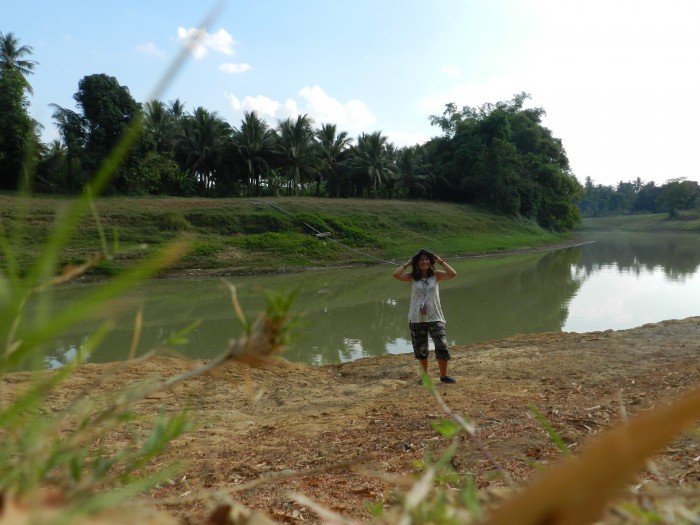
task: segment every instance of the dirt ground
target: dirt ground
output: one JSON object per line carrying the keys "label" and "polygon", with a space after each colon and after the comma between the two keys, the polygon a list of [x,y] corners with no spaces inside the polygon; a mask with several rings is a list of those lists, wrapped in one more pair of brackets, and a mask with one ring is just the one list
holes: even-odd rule
{"label": "dirt ground", "polygon": [[[411,355],[389,355],[316,368],[294,364],[246,370],[237,363],[227,364],[212,375],[193,379],[169,392],[158,393],[138,405],[137,411],[146,414],[189,408],[199,428],[174,441],[162,464],[177,458],[187,462],[180,476],[145,497],[180,523],[201,524],[221,499],[233,500],[248,509],[259,510],[272,520],[293,523],[318,521],[318,516],[290,496],[297,492],[351,519],[368,520],[371,505],[391,500],[391,488],[407,477],[411,479],[425,457],[437,454],[450,444],[430,426],[446,415],[427,389],[418,384],[418,365]],[[561,455],[528,406],[535,405],[575,453],[591,435],[621,420],[625,411],[631,415],[669,400],[700,381],[700,317],[649,324],[632,330],[585,333],[552,333],[528,335],[452,348],[450,372],[458,382],[453,385],[436,384],[436,388],[451,409],[475,424],[481,441],[497,461],[521,484],[536,474],[534,463],[548,463]],[[58,408],[78,389],[97,382],[107,371],[106,387],[117,387],[156,376],[167,377],[194,365],[181,360],[160,358],[112,373],[109,365],[84,365],[49,402]],[[687,435],[665,448],[656,462],[667,481],[676,487],[700,481],[700,442]],[[492,464],[465,435],[451,466],[460,474],[473,473],[480,488],[502,486]],[[7,379],[4,393],[25,382],[25,373]],[[436,377],[437,366],[431,361],[431,376]]]}

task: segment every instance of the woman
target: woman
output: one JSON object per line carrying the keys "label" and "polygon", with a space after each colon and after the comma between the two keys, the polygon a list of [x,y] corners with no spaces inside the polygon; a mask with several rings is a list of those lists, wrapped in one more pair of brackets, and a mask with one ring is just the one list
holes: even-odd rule
{"label": "woman", "polygon": [[[420,362],[427,374],[429,353],[428,342],[428,334],[432,338],[442,383],[455,383],[454,379],[447,374],[447,363],[450,358],[445,329],[445,320],[441,308],[438,287],[440,281],[454,278],[457,274],[455,270],[441,258],[422,248],[417,254],[396,269],[392,274],[395,279],[405,282],[412,282],[411,300],[408,317],[412,343],[415,356]],[[445,269],[436,271],[434,267],[436,261]],[[410,264],[411,272],[404,272]]]}

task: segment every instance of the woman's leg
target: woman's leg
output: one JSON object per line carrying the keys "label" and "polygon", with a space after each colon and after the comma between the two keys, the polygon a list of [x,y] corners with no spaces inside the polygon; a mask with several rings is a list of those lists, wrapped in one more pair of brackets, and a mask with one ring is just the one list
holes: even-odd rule
{"label": "woman's leg", "polygon": [[439,368],[441,380],[446,379],[442,382],[455,382],[447,375],[448,362],[450,358],[444,323],[440,322],[431,323],[430,334],[435,346],[435,352]]}
{"label": "woman's leg", "polygon": [[427,374],[428,368],[428,358],[429,354],[428,337],[428,328],[427,323],[409,323],[414,356],[420,361],[421,365]]}
{"label": "woman's leg", "polygon": [[437,359],[437,362],[439,367],[440,377],[445,377],[448,375],[447,372],[448,361],[443,359]]}
{"label": "woman's leg", "polygon": [[421,359],[420,362],[423,368],[426,373],[428,372],[428,358],[424,358],[426,359]]}

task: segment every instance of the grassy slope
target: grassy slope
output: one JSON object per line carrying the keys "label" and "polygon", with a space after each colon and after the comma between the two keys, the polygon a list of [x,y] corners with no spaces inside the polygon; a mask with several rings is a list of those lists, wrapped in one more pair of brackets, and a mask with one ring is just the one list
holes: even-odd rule
{"label": "grassy slope", "polygon": [[[530,222],[515,220],[461,204],[412,201],[296,198],[233,199],[137,198],[116,197],[98,199],[97,210],[109,242],[117,238],[124,252],[99,268],[104,273],[114,272],[131,264],[152,248],[181,237],[189,238],[193,249],[173,270],[195,269],[225,272],[275,271],[301,268],[373,262],[365,254],[383,259],[400,260],[421,247],[427,247],[445,256],[488,253],[536,247],[561,241],[567,237],[545,231]],[[71,203],[64,197],[34,197],[21,201],[12,195],[0,194],[0,215],[5,232],[21,246],[16,255],[22,267],[27,267],[39,252],[61,210]],[[585,219],[577,231],[700,231],[700,211],[683,212],[677,219],[670,219],[667,214],[622,215]],[[86,217],[62,257],[61,264],[81,262],[100,247],[98,228],[94,217]],[[330,232],[333,243],[315,238],[312,228],[320,232]],[[19,219],[25,213],[27,220]]]}
{"label": "grassy slope", "polygon": [[[180,237],[190,238],[192,250],[173,270],[199,269],[226,272],[264,271],[373,262],[366,254],[383,259],[400,260],[421,247],[426,247],[444,255],[488,253],[541,246],[568,238],[545,231],[530,222],[506,218],[465,205],[446,203],[375,200],[296,198],[234,199],[136,198],[115,197],[98,199],[96,206],[109,243],[116,237],[125,252],[102,266],[101,271],[108,273],[128,266],[154,247]],[[6,234],[20,245],[18,258],[22,267],[29,265],[49,235],[57,216],[71,202],[63,197],[33,197],[21,202],[12,195],[0,194],[0,215]],[[62,255],[62,264],[81,262],[100,247],[98,228],[94,217],[85,217],[70,244]],[[309,226],[320,232],[330,232],[333,240],[344,245],[317,239]],[[25,208],[27,220],[17,220],[20,208]]]}

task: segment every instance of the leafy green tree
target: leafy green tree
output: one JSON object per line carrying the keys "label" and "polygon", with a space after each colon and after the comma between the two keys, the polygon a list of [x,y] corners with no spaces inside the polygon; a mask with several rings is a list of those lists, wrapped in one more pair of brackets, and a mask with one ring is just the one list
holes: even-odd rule
{"label": "leafy green tree", "polygon": [[255,111],[251,112],[246,111],[240,127],[233,130],[233,143],[238,150],[240,161],[244,164],[245,183],[249,195],[258,194],[261,177],[270,170],[270,163],[275,145],[275,139],[273,131],[264,120]]}
{"label": "leafy green tree", "polygon": [[200,194],[210,194],[215,191],[217,182],[225,172],[224,159],[226,151],[231,145],[232,130],[229,124],[214,112],[210,112],[202,107],[197,107],[192,114],[181,118],[181,129],[176,146],[176,155],[195,178]]}
{"label": "leafy green tree", "polygon": [[638,212],[656,213],[658,211],[657,202],[662,191],[661,187],[656,186],[653,180],[643,184],[637,193],[633,207],[633,211]]}
{"label": "leafy green tree", "polygon": [[66,164],[67,150],[61,139],[57,138],[47,144],[42,144],[40,151],[40,158],[36,168],[35,181],[35,190],[46,193],[59,193],[65,191],[66,185],[65,181],[66,173]]}
{"label": "leafy green tree", "polygon": [[584,192],[578,204],[581,214],[585,217],[590,217],[595,216],[597,212],[596,203],[594,199],[595,186],[593,180],[590,176],[587,176],[584,183]]}
{"label": "leafy green tree", "polygon": [[542,119],[546,112],[541,108],[524,108],[524,102],[530,97],[525,92],[514,97],[508,108],[513,143],[521,160],[521,169],[517,181],[520,204],[519,214],[523,216],[533,218],[542,226],[557,230],[571,229],[581,219],[577,205],[586,192],[571,172],[569,162],[561,140],[553,136],[552,131],[542,125]]}
{"label": "leafy green tree", "polygon": [[485,104],[478,108],[464,107],[459,112],[454,104],[448,104],[442,116],[430,116],[431,123],[443,129],[444,135],[430,141],[431,163],[439,168],[446,182],[442,187],[436,184],[436,195],[446,199],[483,204],[493,210],[534,219],[543,227],[555,229],[568,229],[578,221],[579,213],[576,203],[583,195],[583,189],[570,171],[568,159],[560,140],[552,136],[552,132],[542,125],[543,108],[524,108],[524,102],[530,97],[525,92],[514,96],[511,101]]}
{"label": "leafy green tree", "polygon": [[395,148],[380,131],[368,134],[364,133],[359,136],[352,155],[351,164],[355,171],[360,177],[361,184],[366,182],[369,189],[370,196],[373,198],[378,197],[380,186],[396,175],[395,158]]}
{"label": "leafy green tree", "polygon": [[611,186],[598,185],[596,188],[596,194],[595,196],[598,203],[599,215],[611,214],[616,212],[616,205],[615,188]]}
{"label": "leafy green tree", "polygon": [[[204,190],[201,176],[192,172],[187,155],[183,155],[183,136],[192,129],[191,115],[187,115],[184,104],[177,99],[168,103],[157,100],[153,100],[144,104],[144,131],[147,143],[153,144],[154,150],[147,152],[139,165],[135,166],[135,171],[130,182],[131,192],[140,193],[164,193],[170,195],[192,195],[206,191],[214,191],[218,194],[230,194],[231,181],[226,177],[228,171],[225,160],[221,161],[225,164],[218,167],[216,174],[220,181],[214,180],[209,186],[209,190]],[[221,124],[227,124],[219,119]]]}
{"label": "leafy green tree", "polygon": [[125,133],[128,127],[138,115],[140,111],[140,106],[132,97],[127,87],[120,85],[116,78],[103,74],[88,75],[80,80],[77,93],[73,97],[82,112],[82,117],[85,124],[86,140],[85,144],[87,159],[91,168],[99,166]]}
{"label": "leafy green tree", "polygon": [[500,211],[512,216],[517,216],[521,210],[521,194],[523,190],[523,184],[519,178],[521,169],[521,160],[514,144],[507,139],[494,136],[490,140],[486,150],[483,167],[479,171],[478,186],[482,201],[492,209]]}
{"label": "leafy green tree", "polygon": [[13,190],[17,188],[21,179],[29,175],[28,166],[32,156],[32,146],[38,142],[33,133],[35,124],[28,113],[29,102],[26,97],[26,87],[23,77],[18,71],[11,69],[0,69],[0,189]]}
{"label": "leafy green tree", "polygon": [[634,181],[632,183],[635,194],[638,194],[644,186],[644,183],[639,176],[638,178]]}
{"label": "leafy green tree", "polygon": [[555,166],[550,164],[541,164],[535,174],[535,194],[539,197],[536,201],[536,213],[534,217],[540,226],[557,231],[567,231],[572,229],[582,220],[577,204],[583,193],[583,189],[573,175],[563,172]]}
{"label": "leafy green tree", "polygon": [[23,88],[27,90],[30,94],[33,94],[33,90],[26,78],[27,75],[32,74],[37,64],[35,61],[24,59],[24,57],[33,53],[32,47],[24,45],[20,47],[18,39],[11,33],[4,34],[0,31],[0,69],[4,72],[8,72],[12,71],[17,73]]}
{"label": "leafy green tree", "polygon": [[444,113],[440,116],[432,115],[428,117],[431,124],[440,127],[447,138],[450,139],[454,138],[459,128],[465,119],[472,119],[476,118],[476,114],[474,110],[468,106],[464,106],[459,112],[455,103],[448,103],[445,107]]}
{"label": "leafy green tree", "polygon": [[632,182],[626,182],[620,181],[617,186],[615,194],[615,201],[614,208],[617,213],[625,214],[631,212],[634,206],[634,203],[637,197],[636,185]]}
{"label": "leafy green tree", "polygon": [[416,145],[408,147],[400,148],[397,153],[396,164],[396,173],[402,183],[405,195],[410,198],[423,198],[428,195],[430,187],[431,166],[427,160],[427,154],[424,147]]}
{"label": "leafy green tree", "polygon": [[585,183],[585,197],[580,200],[579,207],[583,216],[588,217],[612,214],[624,214],[632,212],[641,212],[654,213],[667,210],[673,217],[677,215],[680,210],[692,208],[697,202],[693,197],[697,191],[697,183],[687,181],[683,178],[672,180],[662,187],[657,186],[654,181],[643,182],[639,177],[635,180],[627,182],[621,181],[615,186],[595,185],[589,176]]}
{"label": "leafy green tree", "polygon": [[69,109],[63,108],[55,104],[50,104],[54,109],[52,117],[56,122],[57,127],[65,149],[65,173],[63,189],[73,193],[80,185],[79,177],[80,169],[80,164],[79,164],[86,133],[84,120],[80,115]]}
{"label": "leafy green tree", "polygon": [[183,102],[178,99],[169,102],[168,110],[172,117],[177,121],[181,118],[185,116],[186,112],[185,106]]}
{"label": "leafy green tree", "polygon": [[130,182],[130,193],[164,193],[170,195],[188,195],[195,192],[196,184],[188,180],[186,163],[177,163],[175,148],[181,134],[184,111],[182,104],[178,99],[167,104],[159,100],[152,100],[144,104],[144,131],[147,143],[153,144],[154,150],[147,153],[140,164],[136,166],[138,174],[134,174],[133,178]]}
{"label": "leafy green tree", "polygon": [[684,178],[679,178],[666,181],[668,182],[661,187],[661,191],[657,201],[658,206],[669,213],[670,217],[674,218],[678,216],[680,211],[690,209],[696,206],[700,193],[700,188],[697,182],[693,181],[689,181]]}
{"label": "leafy green tree", "polygon": [[320,160],[316,143],[314,137],[313,123],[308,115],[298,115],[295,121],[290,118],[280,122],[277,133],[276,149],[280,157],[282,173],[288,179],[290,192],[297,196],[301,184],[312,180],[319,171],[320,167]]}
{"label": "leafy green tree", "polygon": [[[341,173],[341,164],[346,157],[351,145],[351,139],[346,131],[338,132],[336,124],[323,124],[315,133],[315,137],[318,144],[319,154],[321,165],[318,182],[321,177],[325,179],[328,192],[330,196],[335,197],[340,196],[341,184],[339,177]],[[319,193],[319,187],[317,181],[317,196]]]}
{"label": "leafy green tree", "polygon": [[21,46],[13,33],[4,34],[0,32],[0,189],[17,189],[21,177],[29,175],[28,165],[33,159],[32,151],[38,150],[38,139],[35,133],[37,125],[29,115],[28,111],[29,103],[26,94],[33,94],[32,88],[25,76],[33,73],[37,62],[23,58],[32,54],[31,46]]}
{"label": "leafy green tree", "polygon": [[520,210],[520,200],[518,182],[521,158],[513,141],[509,110],[502,102],[495,105],[487,104],[470,113],[477,116],[470,127],[459,126],[461,134],[472,133],[476,138],[475,157],[471,164],[471,173],[474,178],[474,187],[480,201],[490,208],[516,216]]}
{"label": "leafy green tree", "polygon": [[154,142],[157,152],[162,154],[173,150],[177,128],[177,119],[166,104],[158,100],[153,100],[148,102],[144,106],[144,131],[151,136],[151,140]]}
{"label": "leafy green tree", "polygon": [[151,151],[146,154],[142,161],[135,165],[129,175],[127,193],[135,195],[157,194],[178,195],[189,195],[186,176],[181,171],[176,161],[169,156],[160,153],[156,151]]}
{"label": "leafy green tree", "polygon": [[[78,84],[78,90],[73,97],[82,113],[81,117],[83,125],[84,140],[80,160],[86,178],[90,179],[101,168],[107,167],[114,170],[108,190],[115,193],[127,193],[132,184],[129,179],[140,170],[139,164],[154,147],[149,142],[149,136],[143,133],[140,126],[143,116],[141,105],[132,98],[128,88],[119,84],[116,78],[103,74],[84,76]],[[105,162],[109,156],[127,133],[136,133],[131,149],[128,153],[124,155],[118,165],[110,166]]]}

